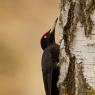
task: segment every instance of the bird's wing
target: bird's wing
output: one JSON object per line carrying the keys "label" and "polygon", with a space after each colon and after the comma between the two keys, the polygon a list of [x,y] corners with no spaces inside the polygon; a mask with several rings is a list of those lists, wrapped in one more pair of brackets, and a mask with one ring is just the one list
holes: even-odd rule
{"label": "bird's wing", "polygon": [[48,95],[48,87],[47,76],[44,72],[43,74],[43,78],[44,86],[46,94],[47,95]]}
{"label": "bird's wing", "polygon": [[52,93],[52,72],[51,72],[47,74],[47,78],[48,86],[48,90],[49,94],[47,95],[51,95]]}
{"label": "bird's wing", "polygon": [[51,53],[49,51],[45,51],[47,52],[44,52],[42,59],[42,66],[43,78],[45,89],[45,90],[47,94],[47,95],[51,95],[52,87],[52,78],[53,66],[53,62]]}

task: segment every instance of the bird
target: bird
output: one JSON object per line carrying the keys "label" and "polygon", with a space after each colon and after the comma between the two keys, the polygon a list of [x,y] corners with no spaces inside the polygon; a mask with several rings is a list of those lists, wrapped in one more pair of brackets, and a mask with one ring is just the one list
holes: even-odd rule
{"label": "bird", "polygon": [[59,74],[59,68],[57,64],[58,64],[59,60],[59,53],[60,49],[59,51],[59,46],[55,41],[55,29],[58,18],[55,20],[55,22],[52,28],[42,36],[40,44],[41,44],[41,48],[43,49],[42,59],[41,61],[42,71],[44,86],[46,94],[47,95],[59,95],[59,91],[57,87],[57,83]]}

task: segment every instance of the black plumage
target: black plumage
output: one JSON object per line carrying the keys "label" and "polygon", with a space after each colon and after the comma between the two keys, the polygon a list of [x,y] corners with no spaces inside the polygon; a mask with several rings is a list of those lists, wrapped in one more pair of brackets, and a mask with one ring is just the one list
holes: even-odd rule
{"label": "black plumage", "polygon": [[53,30],[48,32],[42,37],[41,42],[41,46],[44,51],[42,57],[42,63],[41,61],[42,65],[42,71],[44,84],[46,95],[59,95],[59,90],[58,92],[57,84],[59,73],[59,67],[57,65],[59,61],[59,45],[55,43],[55,26]]}

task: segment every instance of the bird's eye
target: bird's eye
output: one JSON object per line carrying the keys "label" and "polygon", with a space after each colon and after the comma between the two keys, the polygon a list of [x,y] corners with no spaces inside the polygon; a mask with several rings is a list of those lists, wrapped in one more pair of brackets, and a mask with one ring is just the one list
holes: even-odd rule
{"label": "bird's eye", "polygon": [[44,36],[44,38],[47,38],[47,36]]}

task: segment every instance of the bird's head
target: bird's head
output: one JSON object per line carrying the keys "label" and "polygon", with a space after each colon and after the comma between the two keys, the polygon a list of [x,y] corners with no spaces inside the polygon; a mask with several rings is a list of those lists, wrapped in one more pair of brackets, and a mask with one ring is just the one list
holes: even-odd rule
{"label": "bird's head", "polygon": [[42,36],[40,44],[41,44],[41,48],[44,50],[46,47],[55,42],[55,31],[51,32],[51,30],[50,30],[47,32]]}
{"label": "bird's head", "polygon": [[58,18],[55,20],[55,22],[53,28],[51,29],[43,35],[40,42],[41,46],[41,47],[43,50],[47,47],[53,43],[55,43],[55,29]]}

